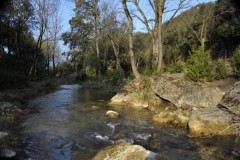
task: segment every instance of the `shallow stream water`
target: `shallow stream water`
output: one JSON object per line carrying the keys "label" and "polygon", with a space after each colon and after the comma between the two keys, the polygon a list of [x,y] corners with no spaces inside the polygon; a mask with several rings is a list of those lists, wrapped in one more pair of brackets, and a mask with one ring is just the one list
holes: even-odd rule
{"label": "shallow stream water", "polygon": [[[39,112],[29,115],[23,124],[23,135],[22,139],[24,154],[28,157],[34,160],[87,160],[92,158],[98,151],[107,146],[120,142],[127,142],[140,145],[156,153],[155,159],[183,160],[216,159],[240,159],[238,152],[240,145],[240,139],[233,137],[217,137],[209,139],[207,138],[188,138],[185,128],[179,128],[175,126],[167,125],[160,125],[152,122],[152,112],[146,110],[138,111],[132,109],[128,107],[121,107],[107,106],[107,102],[113,95],[110,90],[102,89],[91,89],[82,87],[77,85],[63,85],[59,86],[58,90],[47,95],[39,97],[30,101],[29,105],[39,108]],[[110,109],[120,112],[121,118],[113,120],[105,117],[105,112]]]}

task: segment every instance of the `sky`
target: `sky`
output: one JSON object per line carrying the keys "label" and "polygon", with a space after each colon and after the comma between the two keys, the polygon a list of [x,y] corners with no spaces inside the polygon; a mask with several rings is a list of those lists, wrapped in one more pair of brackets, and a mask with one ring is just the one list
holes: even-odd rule
{"label": "sky", "polygon": [[[60,10],[62,19],[61,24],[62,22],[62,33],[63,33],[67,31],[71,31],[70,30],[69,20],[74,16],[73,8],[74,10],[74,4],[73,0],[61,0],[60,3]],[[140,22],[136,21],[134,23],[135,30],[138,31],[146,31],[144,27]],[[194,5],[201,3],[214,2],[217,0],[193,0],[191,6],[196,6]],[[63,41],[60,42],[60,47],[62,51],[63,52],[68,51],[68,47],[63,45]],[[108,0],[111,1],[113,0]],[[118,1],[120,0],[116,0]],[[144,11],[144,8],[143,9]]]}

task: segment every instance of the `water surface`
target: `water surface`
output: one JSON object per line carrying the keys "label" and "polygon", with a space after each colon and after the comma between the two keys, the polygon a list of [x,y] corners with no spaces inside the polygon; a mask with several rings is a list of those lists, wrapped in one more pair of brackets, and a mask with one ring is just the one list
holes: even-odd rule
{"label": "water surface", "polygon": [[[100,149],[118,142],[127,142],[141,145],[157,154],[156,159],[182,160],[216,159],[236,159],[240,158],[238,152],[240,145],[239,139],[232,137],[218,137],[211,139],[201,138],[203,139],[189,139],[184,129],[169,125],[160,125],[152,122],[152,113],[146,110],[140,111],[133,110],[128,107],[121,107],[107,106],[107,102],[113,95],[111,91],[106,89],[94,89],[84,88],[79,85],[61,85],[58,90],[53,93],[33,99],[29,103],[30,106],[34,106],[39,109],[39,113],[29,115],[23,124],[24,130],[22,139],[24,152],[27,156],[35,160],[71,160],[69,159],[84,160],[91,159]],[[108,119],[105,116],[106,111],[110,109],[120,112],[121,118],[116,120]]]}

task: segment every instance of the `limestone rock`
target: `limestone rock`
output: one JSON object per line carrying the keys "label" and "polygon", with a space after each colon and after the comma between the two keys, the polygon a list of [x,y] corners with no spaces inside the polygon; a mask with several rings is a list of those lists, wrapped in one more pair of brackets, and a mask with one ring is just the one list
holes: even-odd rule
{"label": "limestone rock", "polygon": [[231,90],[224,95],[220,103],[220,105],[226,108],[232,113],[236,114],[236,115],[240,116],[240,82],[238,83],[236,83],[231,89]]}
{"label": "limestone rock", "polygon": [[153,153],[143,148],[142,146],[129,144],[127,143],[119,143],[121,144],[116,144],[112,146],[107,147],[104,149],[98,152],[97,155],[91,160],[140,160],[153,159],[154,155]]}
{"label": "limestone rock", "polygon": [[224,94],[225,93],[215,86],[214,88],[203,84],[201,85],[197,83],[185,80],[183,77],[175,77],[161,76],[155,83],[153,87],[154,89],[155,94],[159,96],[161,98],[170,102],[176,106],[178,108],[185,108],[200,107],[204,108],[207,107],[216,106],[220,101]]}
{"label": "limestone rock", "polygon": [[113,98],[112,96],[111,101],[109,104],[114,105],[119,105],[124,104],[124,102],[128,101],[129,98],[127,94],[125,93],[120,93],[116,94]]}
{"label": "limestone rock", "polygon": [[110,118],[119,118],[119,113],[115,111],[110,110],[106,112],[106,116]]}
{"label": "limestone rock", "polygon": [[234,134],[233,122],[232,119],[231,115],[226,112],[223,111],[216,107],[208,107],[210,108],[205,108],[192,111],[191,115],[190,116],[188,124],[189,134],[190,136],[194,136],[219,135],[230,135]]}
{"label": "limestone rock", "polygon": [[156,114],[153,118],[154,121],[160,123],[173,123],[175,119],[175,116],[172,112],[168,111],[164,111],[166,110],[162,111],[158,114]]}
{"label": "limestone rock", "polygon": [[133,108],[137,110],[145,109],[149,109],[149,104],[145,102],[139,98],[139,95],[132,93],[119,93],[117,94],[113,97],[112,97],[110,102],[109,105],[128,105],[128,106]]}
{"label": "limestone rock", "polygon": [[164,110],[157,114],[153,117],[153,121],[160,123],[169,123],[176,124],[182,126],[186,126],[188,121],[188,116],[184,114],[181,110],[172,111],[168,110]]}

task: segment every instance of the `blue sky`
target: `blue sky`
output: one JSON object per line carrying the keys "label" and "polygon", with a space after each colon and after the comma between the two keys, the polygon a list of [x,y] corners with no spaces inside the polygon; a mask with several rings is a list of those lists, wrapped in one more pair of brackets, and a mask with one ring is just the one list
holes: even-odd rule
{"label": "blue sky", "polygon": [[[62,33],[70,30],[69,20],[74,16],[74,12],[73,11],[74,5],[73,0],[61,0],[60,3],[60,9],[62,17],[62,22],[61,20],[62,26]],[[192,2],[191,6],[193,6],[197,4],[202,3],[213,2],[217,0],[192,0]],[[144,30],[144,29],[143,25],[139,22],[134,22],[135,26],[134,26],[136,30]],[[61,42],[62,53],[63,52],[68,50],[67,46],[63,46],[63,42]],[[108,0],[111,1],[113,0]],[[116,0],[118,1],[120,0]]]}

